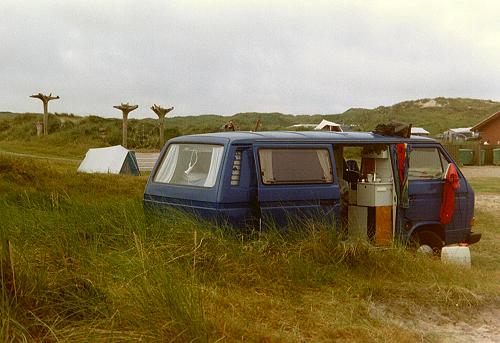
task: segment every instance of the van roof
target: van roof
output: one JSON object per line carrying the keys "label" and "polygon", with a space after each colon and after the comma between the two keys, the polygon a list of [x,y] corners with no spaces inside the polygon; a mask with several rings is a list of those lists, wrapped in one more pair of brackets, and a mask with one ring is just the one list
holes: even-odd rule
{"label": "van roof", "polygon": [[224,132],[209,133],[176,137],[170,141],[175,142],[196,142],[219,143],[223,141],[227,142],[238,143],[267,142],[295,142],[299,141],[304,142],[326,142],[330,143],[334,141],[341,143],[384,143],[413,142],[426,143],[435,142],[435,140],[427,137],[417,136],[414,135],[409,138],[403,138],[399,136],[385,136],[376,134],[369,132],[343,132],[321,131],[262,131],[258,132],[244,131],[228,131]]}

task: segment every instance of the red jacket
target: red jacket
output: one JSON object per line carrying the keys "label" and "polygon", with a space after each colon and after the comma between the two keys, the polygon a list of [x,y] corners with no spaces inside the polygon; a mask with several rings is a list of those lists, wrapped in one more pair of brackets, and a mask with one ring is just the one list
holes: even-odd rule
{"label": "red jacket", "polygon": [[455,211],[455,190],[458,189],[460,185],[457,170],[453,164],[449,164],[446,174],[443,190],[443,195],[441,207],[440,212],[440,220],[441,224],[447,224],[451,222],[453,215]]}

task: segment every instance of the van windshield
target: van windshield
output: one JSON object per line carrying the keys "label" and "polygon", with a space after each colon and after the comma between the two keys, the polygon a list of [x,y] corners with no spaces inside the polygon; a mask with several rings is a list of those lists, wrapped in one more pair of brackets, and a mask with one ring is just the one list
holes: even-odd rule
{"label": "van windshield", "polygon": [[179,185],[186,185],[202,187],[214,187],[222,159],[224,147],[220,145],[198,144],[171,144],[166,153],[154,178],[154,182]]}

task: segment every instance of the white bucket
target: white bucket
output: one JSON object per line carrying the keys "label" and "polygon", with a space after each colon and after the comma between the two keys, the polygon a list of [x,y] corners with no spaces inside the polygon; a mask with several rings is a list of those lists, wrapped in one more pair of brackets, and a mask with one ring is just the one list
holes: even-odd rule
{"label": "white bucket", "polygon": [[471,267],[471,258],[469,246],[463,246],[459,245],[457,246],[446,246],[442,248],[441,253],[441,259],[443,263],[448,263],[457,265],[469,268]]}

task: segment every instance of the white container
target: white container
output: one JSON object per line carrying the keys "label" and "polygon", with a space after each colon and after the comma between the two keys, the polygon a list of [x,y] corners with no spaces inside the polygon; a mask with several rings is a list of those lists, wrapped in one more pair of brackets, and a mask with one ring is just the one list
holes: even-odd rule
{"label": "white container", "polygon": [[367,225],[368,215],[368,207],[353,206],[349,206],[348,211],[348,235],[350,239],[367,240],[367,231],[368,223]]}
{"label": "white container", "polygon": [[357,203],[357,191],[355,190],[350,189],[349,192],[349,205],[356,205]]}
{"label": "white container", "polygon": [[446,263],[453,264],[469,268],[471,267],[471,259],[470,250],[468,246],[463,246],[457,245],[459,246],[446,246],[442,248],[441,253],[441,262]]}
{"label": "white container", "polygon": [[393,206],[392,183],[380,183],[358,183],[357,188],[357,205],[362,206]]}

